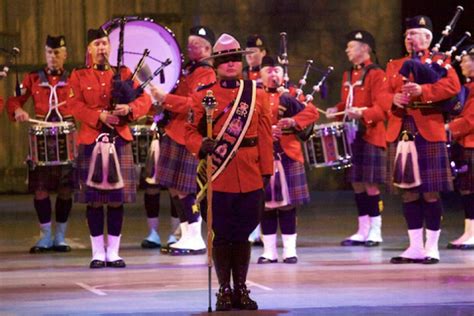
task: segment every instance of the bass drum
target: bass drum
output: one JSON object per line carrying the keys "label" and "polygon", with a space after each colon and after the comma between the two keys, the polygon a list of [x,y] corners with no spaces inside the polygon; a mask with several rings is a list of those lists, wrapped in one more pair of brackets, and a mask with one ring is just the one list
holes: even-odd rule
{"label": "bass drum", "polygon": [[[155,22],[151,18],[131,17],[125,17],[126,22],[124,27],[123,56],[123,64],[129,68],[133,73],[145,49],[150,50],[150,54],[146,57],[145,62],[146,65],[152,73],[162,65],[167,59],[171,59],[171,64],[164,68],[163,74],[155,77],[151,83],[160,87],[167,92],[171,92],[176,88],[181,72],[183,57],[180,47],[176,39],[174,34],[170,29]],[[117,57],[119,44],[120,22],[120,17],[107,22],[101,26],[108,33],[111,46],[111,51],[109,59],[113,64],[117,61]],[[140,76],[136,77],[141,79]]]}

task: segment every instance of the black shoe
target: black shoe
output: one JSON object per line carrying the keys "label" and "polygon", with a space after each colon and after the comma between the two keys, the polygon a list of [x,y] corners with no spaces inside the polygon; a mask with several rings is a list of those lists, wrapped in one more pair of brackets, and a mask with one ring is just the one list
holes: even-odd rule
{"label": "black shoe", "polygon": [[404,264],[419,263],[423,263],[425,259],[415,259],[398,256],[399,257],[392,257],[390,261],[390,263],[395,264]]}
{"label": "black shoe", "polygon": [[272,260],[264,257],[259,257],[257,263],[260,264],[266,264],[277,263],[278,261],[278,259],[276,259]]}
{"label": "black shoe", "polygon": [[459,244],[455,244],[449,243],[448,242],[447,249],[461,249],[461,246],[463,245]]}
{"label": "black shoe", "polygon": [[54,245],[52,249],[57,252],[69,252],[71,251],[71,247],[68,245]]}
{"label": "black shoe", "polygon": [[206,252],[206,248],[202,249],[195,250],[189,249],[181,249],[177,248],[169,247],[168,254],[169,254],[173,256],[177,256],[196,255],[205,254]]}
{"label": "black shoe", "polygon": [[108,267],[117,268],[125,268],[126,266],[125,261],[121,259],[118,260],[109,262],[109,261],[106,262],[106,266]]}
{"label": "black shoe", "polygon": [[43,253],[48,252],[52,250],[52,248],[42,247],[37,246],[33,246],[32,249],[31,247],[29,253],[32,254]]}
{"label": "black shoe", "polygon": [[238,285],[238,288],[234,289],[232,299],[232,307],[235,308],[243,310],[257,310],[258,308],[257,302],[253,300],[249,297],[250,289],[249,291],[245,285]]}
{"label": "black shoe", "polygon": [[216,311],[228,311],[232,310],[232,289],[229,287],[221,287],[216,295],[217,299],[216,304]]}
{"label": "black shoe", "polygon": [[348,239],[344,240],[339,244],[342,246],[361,246],[365,245],[365,241],[359,241]]}
{"label": "black shoe", "polygon": [[460,249],[465,250],[474,250],[474,244],[462,244]]}
{"label": "black shoe", "polygon": [[296,256],[292,257],[289,257],[284,259],[283,262],[287,264],[295,264],[299,261],[298,260]]}
{"label": "black shoe", "polygon": [[152,249],[161,248],[161,244],[150,241],[146,239],[144,239],[141,244],[141,247],[145,249]]}
{"label": "black shoe", "polygon": [[92,260],[90,263],[89,267],[92,269],[106,268],[105,267],[106,265],[104,261],[100,260]]}
{"label": "black shoe", "polygon": [[427,257],[423,259],[422,263],[425,264],[435,264],[439,263],[440,260],[435,258],[429,257]]}
{"label": "black shoe", "polygon": [[365,242],[364,245],[366,247],[376,247],[380,245],[380,242],[378,242],[369,240]]}

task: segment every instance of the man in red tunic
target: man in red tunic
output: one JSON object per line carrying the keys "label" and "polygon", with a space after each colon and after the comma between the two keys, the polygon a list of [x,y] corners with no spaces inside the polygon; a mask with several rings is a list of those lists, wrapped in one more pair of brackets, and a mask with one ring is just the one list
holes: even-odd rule
{"label": "man in red tunic", "polygon": [[[136,176],[131,145],[133,138],[128,123],[146,114],[151,106],[151,97],[145,93],[132,97],[130,90],[126,91],[131,100],[115,104],[116,95],[125,92],[125,86],[119,91],[116,86],[131,77],[131,71],[123,66],[119,69],[111,67],[108,60],[110,55],[110,40],[102,28],[88,30],[88,43],[87,51],[91,59],[91,64],[86,68],[73,70],[70,81],[70,90],[68,104],[75,118],[82,123],[78,136],[79,152],[77,160],[78,172],[78,178],[77,189],[75,198],[77,202],[87,204],[87,220],[90,232],[92,248],[92,259],[89,266],[93,269],[106,267],[123,268],[126,264],[119,254],[124,208],[123,204],[135,202],[136,198]],[[122,188],[102,189],[93,186],[90,182],[90,169],[102,176],[103,163],[101,168],[90,162],[94,160],[94,150],[100,141],[98,136],[105,133],[108,135],[109,140],[113,141],[117,159],[118,171],[123,179],[123,184]],[[107,243],[104,239],[104,204],[107,204]],[[114,178],[110,172],[105,178],[111,184],[110,178]],[[110,160],[111,153],[102,153]],[[139,82],[134,82],[133,87],[137,87]],[[109,164],[109,171],[113,164]]]}
{"label": "man in red tunic", "polygon": [[334,107],[327,110],[328,116],[332,113],[345,110],[347,114],[337,117],[345,121],[355,120],[358,130],[351,144],[352,154],[351,161],[352,165],[347,174],[347,179],[352,185],[355,195],[355,200],[358,212],[358,231],[341,242],[341,246],[355,246],[364,245],[368,247],[378,246],[382,239],[381,229],[382,223],[381,213],[383,204],[381,199],[379,186],[386,181],[386,146],[384,121],[391,106],[391,102],[384,98],[387,82],[384,71],[377,65],[372,62],[370,54],[375,52],[375,39],[369,32],[362,30],[356,30],[346,34],[346,53],[352,65],[351,69],[344,73],[341,89],[341,102]]}
{"label": "man in red tunic", "polygon": [[[453,187],[446,146],[446,132],[444,126],[444,119],[438,102],[451,98],[459,92],[461,87],[456,73],[452,67],[448,67],[445,76],[433,83],[416,83],[425,78],[414,78],[413,75],[403,76],[400,71],[405,62],[412,58],[419,59],[421,63],[425,63],[430,54],[429,49],[432,38],[432,23],[428,16],[416,16],[406,20],[405,47],[410,56],[390,61],[387,65],[386,73],[388,81],[388,93],[392,95],[393,105],[391,109],[387,126],[387,139],[389,150],[389,167],[394,166],[396,171],[387,173],[393,178],[388,181],[393,182],[403,189],[402,195],[404,216],[407,223],[410,246],[401,254],[391,259],[391,263],[397,264],[404,263],[418,263],[431,264],[439,262],[440,258],[438,244],[441,229],[442,206],[439,191],[451,191]],[[395,160],[395,150],[401,142],[400,148],[409,147],[404,153],[399,151],[399,159]],[[423,233],[424,225],[426,230],[426,242],[424,242]]]}
{"label": "man in red tunic", "polygon": [[[69,73],[63,68],[67,57],[66,43],[64,36],[53,37],[48,35],[45,48],[46,67],[28,74],[22,82],[21,95],[8,98],[7,109],[10,120],[24,123],[30,119],[29,114],[22,108],[32,96],[34,104],[34,111],[36,119],[49,121],[72,120],[71,111],[63,104],[67,99],[69,91],[68,85]],[[35,166],[29,163],[28,183],[29,191],[34,193],[34,206],[38,217],[41,234],[40,238],[34,246],[30,249],[30,253],[38,253],[51,250],[66,252],[71,250],[65,239],[68,218],[72,205],[73,171],[72,165],[56,166]],[[51,221],[52,209],[49,191],[57,191],[58,195],[55,203],[56,219],[55,233],[53,238]],[[52,109],[55,105],[60,107]]]}
{"label": "man in red tunic", "polygon": [[267,104],[271,110],[272,122],[274,165],[274,175],[266,189],[266,201],[261,223],[264,251],[258,260],[258,264],[271,263],[276,263],[278,258],[277,249],[277,230],[279,225],[282,236],[283,246],[283,263],[297,263],[296,244],[297,235],[296,230],[296,206],[308,203],[310,199],[304,166],[304,160],[300,141],[297,137],[297,133],[305,129],[319,118],[319,114],[314,104],[307,104],[306,106],[288,93],[281,93],[276,90],[283,84],[283,69],[271,56],[265,56],[262,61],[261,76]]}
{"label": "man in red tunic", "polygon": [[203,60],[211,55],[214,41],[214,34],[211,29],[205,26],[196,26],[191,29],[188,39],[188,53],[189,61],[181,77],[177,90],[173,93],[166,93],[161,89],[157,87],[152,88],[151,93],[156,100],[162,103],[164,108],[170,115],[169,123],[165,127],[165,135],[161,140],[157,174],[158,185],[169,189],[181,221],[180,227],[182,233],[181,240],[169,246],[169,254],[176,255],[201,254],[205,252],[205,244],[201,235],[201,228],[202,222],[199,211],[193,208],[197,192],[196,175],[198,160],[185,148],[185,126],[192,103],[191,95],[199,88],[215,83],[216,79],[214,70],[208,62]]}
{"label": "man in red tunic", "polygon": [[[214,66],[217,72],[218,82],[210,87],[203,88],[193,96],[193,122],[187,125],[186,144],[190,151],[201,158],[205,158],[207,154],[211,154],[214,170],[212,179],[213,197],[212,205],[213,219],[213,258],[220,286],[216,306],[216,310],[230,310],[234,308],[253,310],[258,308],[257,303],[251,299],[245,283],[249,266],[251,249],[248,237],[258,224],[263,201],[264,178],[268,178],[273,173],[272,139],[271,132],[271,115],[269,109],[264,103],[263,91],[256,89],[255,81],[247,80],[240,80],[242,72],[242,56],[244,52],[235,38],[225,32],[219,38],[213,48]],[[218,104],[213,114],[213,139],[205,138],[204,132],[198,125],[205,117],[205,110],[201,103],[208,90],[212,91]],[[231,273],[233,277],[233,291],[230,285]]]}

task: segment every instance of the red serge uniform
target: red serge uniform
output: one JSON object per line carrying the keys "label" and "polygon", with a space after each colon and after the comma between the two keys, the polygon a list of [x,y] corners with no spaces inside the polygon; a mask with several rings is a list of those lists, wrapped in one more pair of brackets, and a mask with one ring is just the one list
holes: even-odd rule
{"label": "red serge uniform", "polygon": [[469,91],[468,99],[466,101],[463,109],[460,115],[454,119],[449,123],[449,128],[452,133],[452,137],[461,145],[465,148],[474,148],[474,82],[469,82],[465,86]]}
{"label": "red serge uniform", "polygon": [[[366,131],[363,137],[365,141],[375,146],[386,148],[385,131],[384,121],[391,106],[391,102],[386,98],[384,98],[382,94],[386,89],[387,80],[384,71],[380,68],[375,68],[368,71],[365,77],[363,85],[354,87],[353,96],[353,107],[367,107],[362,116],[361,121],[366,127]],[[344,85],[348,80],[348,72],[344,72],[341,91],[341,102],[336,105],[339,111],[343,111],[346,107],[346,101],[350,88]],[[352,71],[351,80],[350,84],[353,84],[360,80],[364,72],[361,67]],[[364,67],[374,64],[368,59],[364,64]]]}
{"label": "red serge uniform", "polygon": [[[118,190],[98,190],[86,185],[93,150],[97,136],[106,128],[99,118],[101,111],[110,110],[112,86],[112,79],[114,75],[114,71],[108,67],[93,65],[95,66],[76,70],[71,75],[70,84],[71,88],[68,105],[76,119],[82,123],[78,138],[79,148],[78,163],[79,181],[75,199],[81,203],[90,203],[94,202],[105,203],[127,203],[135,201],[136,196],[135,179],[135,174],[132,151],[130,143],[133,139],[129,126],[123,123],[116,125],[114,129],[120,137],[115,140],[115,145],[125,188]],[[131,112],[128,117],[130,121],[134,120],[146,114],[151,106],[151,99],[148,94],[144,93],[129,104]],[[131,72],[127,67],[121,67],[121,78],[124,80],[130,78]],[[139,86],[136,81],[133,86]]]}
{"label": "red serge uniform", "polygon": [[[405,113],[413,117],[419,132],[426,140],[431,142],[446,141],[446,134],[444,128],[444,121],[442,113],[439,110],[434,113],[423,113],[423,110],[417,109],[412,109],[408,108]],[[451,98],[457,94],[461,87],[455,69],[451,68],[447,72],[447,76],[432,84],[422,84],[422,95],[414,101],[420,101],[424,103],[431,103],[440,101]],[[389,90],[391,94],[401,92],[401,88],[403,84],[403,78],[398,72],[405,61],[410,59],[410,57],[403,58],[390,61],[387,65],[386,73],[389,85]],[[387,142],[394,142],[400,134],[402,126],[402,118],[395,110],[389,118],[387,128]],[[427,50],[420,60],[424,63],[429,54]]]}
{"label": "red serge uniform", "polygon": [[179,144],[184,145],[185,143],[185,124],[187,121],[189,111],[192,105],[192,101],[191,94],[195,92],[199,87],[208,85],[216,82],[216,78],[214,70],[209,64],[203,63],[192,63],[185,69],[186,73],[180,77],[179,85],[174,93],[167,95],[163,104],[164,108],[172,113],[172,118],[169,123],[165,128],[167,135]]}
{"label": "red serge uniform", "polygon": [[[50,96],[52,92],[51,88],[47,86],[39,86],[44,81],[51,86],[55,86],[61,81],[65,82],[66,86],[57,86],[56,91],[59,103],[66,101],[68,97],[69,89],[68,74],[63,72],[58,72],[53,75],[50,70],[46,68],[28,74],[23,80],[22,95],[20,96],[9,97],[6,104],[8,116],[11,121],[15,121],[15,110],[23,107],[30,97],[33,96],[34,110],[37,117],[44,118],[49,110]],[[28,183],[29,191],[46,190],[56,190],[61,186],[73,188],[72,165],[66,165],[64,166],[35,166],[30,171],[28,177]],[[72,118],[69,106],[61,105],[58,109],[63,119],[68,118]],[[51,113],[51,119],[57,113],[53,110]],[[43,80],[40,77],[39,72],[42,72]]]}
{"label": "red serge uniform", "polygon": [[[283,134],[280,140],[281,146],[287,156],[293,160],[304,163],[304,158],[300,142],[295,134]],[[302,130],[319,119],[319,113],[314,105],[308,104],[306,108],[292,117],[296,121],[296,130]],[[277,125],[279,118],[279,104],[280,94],[277,92],[270,92],[266,91],[265,95],[267,99],[266,101],[270,107],[272,118],[272,125]]]}
{"label": "red serge uniform", "polygon": [[[237,193],[244,193],[261,189],[263,185],[262,178],[263,175],[271,175],[273,172],[273,161],[271,127],[271,115],[269,110],[265,105],[265,99],[264,92],[257,89],[255,112],[250,125],[244,138],[258,138],[258,146],[239,148],[235,156],[213,183],[213,190],[222,192]],[[205,114],[205,110],[201,103],[203,98],[206,94],[206,90],[212,90],[217,101],[217,107],[212,115],[215,119],[227,106],[231,102],[236,98],[238,90],[237,81],[220,81],[208,89],[204,89],[193,95],[194,105],[193,104],[194,117],[193,119],[195,124],[200,121],[201,117]],[[194,154],[198,154],[202,141],[202,137],[197,130],[195,125],[188,124],[186,135],[186,147]],[[213,127],[213,137],[215,138],[221,129],[228,116],[228,112],[226,112]]]}
{"label": "red serge uniform", "polygon": [[[14,121],[14,114],[16,109],[24,106],[31,95],[33,98],[35,114],[43,117],[48,113],[49,107],[49,102],[51,90],[49,87],[40,87],[41,80],[38,71],[36,71],[28,74],[24,79],[22,85],[22,96],[10,97],[7,102],[7,110],[10,120]],[[48,69],[44,69],[48,82],[51,86],[55,86],[61,80],[63,73],[60,73],[52,75]],[[58,96],[59,103],[68,100],[69,86],[58,87],[56,91]],[[60,113],[63,117],[72,115],[71,110],[67,107],[63,105],[58,108]]]}
{"label": "red serge uniform", "polygon": [[[112,80],[114,73],[110,68],[101,70],[96,67],[90,67],[83,69],[78,69],[72,72],[70,80],[71,91],[68,106],[73,112],[74,117],[82,123],[78,139],[78,144],[92,144],[100,133],[103,125],[99,118],[100,112],[110,109],[112,85]],[[151,99],[148,94],[144,93],[129,104],[132,110],[129,119],[134,121],[147,113],[151,104]],[[127,141],[132,141],[133,139],[131,132],[127,124],[122,125],[118,125],[114,128],[122,138]],[[129,78],[132,72],[127,68],[123,67],[121,70],[121,77],[124,81]],[[136,88],[139,83],[135,83]]]}

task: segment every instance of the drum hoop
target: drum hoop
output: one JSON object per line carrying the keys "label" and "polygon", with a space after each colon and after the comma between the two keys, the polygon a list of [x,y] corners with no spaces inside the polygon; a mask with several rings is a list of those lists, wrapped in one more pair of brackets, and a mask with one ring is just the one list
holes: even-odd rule
{"label": "drum hoop", "polygon": [[[126,23],[127,22],[142,21],[149,22],[153,23],[161,27],[167,31],[171,36],[174,40],[179,50],[180,58],[180,63],[178,66],[178,73],[181,74],[184,61],[184,56],[182,52],[181,46],[178,41],[173,31],[169,28],[155,21],[151,18],[139,16],[125,16]],[[109,34],[113,30],[119,26],[119,21],[123,18],[115,18],[104,23],[101,27]],[[169,93],[174,93],[177,88],[179,84],[181,76],[179,74],[177,81],[171,89]]]}

